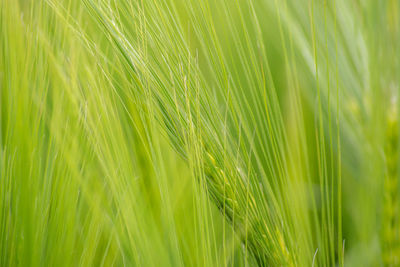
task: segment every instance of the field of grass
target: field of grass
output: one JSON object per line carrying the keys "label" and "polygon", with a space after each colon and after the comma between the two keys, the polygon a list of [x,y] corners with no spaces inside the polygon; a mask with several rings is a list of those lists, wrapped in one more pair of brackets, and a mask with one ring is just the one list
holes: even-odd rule
{"label": "field of grass", "polygon": [[400,266],[400,170],[399,166],[400,4],[397,0],[5,0],[0,0],[0,266],[367,266]]}

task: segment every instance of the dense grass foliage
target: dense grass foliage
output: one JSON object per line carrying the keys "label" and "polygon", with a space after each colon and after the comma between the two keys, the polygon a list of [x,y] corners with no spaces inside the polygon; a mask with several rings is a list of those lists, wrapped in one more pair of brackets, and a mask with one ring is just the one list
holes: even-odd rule
{"label": "dense grass foliage", "polygon": [[122,0],[0,0],[0,266],[400,266],[399,102],[400,64],[400,3],[396,0]]}

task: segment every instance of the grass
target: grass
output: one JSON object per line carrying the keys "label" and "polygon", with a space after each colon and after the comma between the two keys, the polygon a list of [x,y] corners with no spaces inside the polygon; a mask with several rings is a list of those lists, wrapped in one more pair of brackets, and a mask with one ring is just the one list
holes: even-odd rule
{"label": "grass", "polygon": [[50,0],[40,1],[18,0],[0,0],[0,208],[0,266],[396,266],[400,264],[399,201],[398,97],[399,87],[399,5],[397,1],[319,0],[280,1],[236,0],[202,1],[166,0]]}

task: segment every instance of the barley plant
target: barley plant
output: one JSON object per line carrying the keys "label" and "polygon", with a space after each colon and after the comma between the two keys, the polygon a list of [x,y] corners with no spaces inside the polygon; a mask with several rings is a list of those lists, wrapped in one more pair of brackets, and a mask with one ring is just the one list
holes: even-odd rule
{"label": "barley plant", "polygon": [[0,0],[0,266],[396,266],[400,266],[400,198],[399,167],[400,1],[394,0]]}

